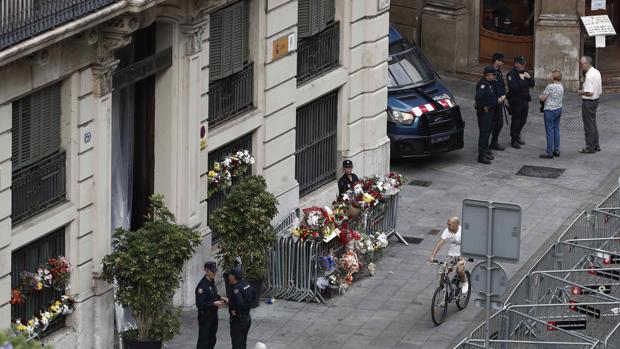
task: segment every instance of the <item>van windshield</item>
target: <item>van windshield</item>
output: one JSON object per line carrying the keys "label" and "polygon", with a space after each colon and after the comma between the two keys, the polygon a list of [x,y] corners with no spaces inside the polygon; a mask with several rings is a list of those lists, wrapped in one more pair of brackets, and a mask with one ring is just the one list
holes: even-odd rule
{"label": "van windshield", "polygon": [[388,63],[388,88],[396,88],[417,86],[428,82],[434,80],[434,73],[428,66],[421,54],[414,48],[408,48],[410,49],[393,54],[391,52]]}

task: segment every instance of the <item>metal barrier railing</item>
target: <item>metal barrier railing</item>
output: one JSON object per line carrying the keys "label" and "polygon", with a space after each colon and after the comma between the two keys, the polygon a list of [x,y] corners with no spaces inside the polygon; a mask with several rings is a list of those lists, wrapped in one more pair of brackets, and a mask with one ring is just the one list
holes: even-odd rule
{"label": "metal barrier railing", "polygon": [[[503,309],[494,314],[489,321],[492,348],[577,348],[620,349],[620,186],[603,200],[593,211],[581,213],[532,267],[507,297]],[[474,329],[456,348],[485,348],[485,323]]]}
{"label": "metal barrier railing", "polygon": [[[342,247],[336,238],[328,242],[306,241],[295,241],[290,234],[290,230],[295,220],[300,218],[300,210],[296,209],[283,220],[273,228],[279,236],[270,253],[264,285],[263,296],[298,301],[325,302],[316,281],[323,273],[320,266],[320,257],[330,254],[339,257],[343,251]],[[366,233],[383,232],[390,236],[396,233],[396,219],[398,200],[398,194],[386,196],[384,203],[361,217],[361,226]]]}

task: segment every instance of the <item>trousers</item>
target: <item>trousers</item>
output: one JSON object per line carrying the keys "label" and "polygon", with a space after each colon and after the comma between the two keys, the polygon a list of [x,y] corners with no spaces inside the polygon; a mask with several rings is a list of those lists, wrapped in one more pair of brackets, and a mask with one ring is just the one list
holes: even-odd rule
{"label": "trousers", "polygon": [[594,151],[596,148],[600,148],[599,139],[599,135],[596,120],[596,115],[598,104],[598,100],[590,100],[584,99],[582,103],[582,116],[584,127],[585,138],[586,144],[587,149]]}
{"label": "trousers", "polygon": [[230,323],[230,332],[232,344],[232,349],[246,349],[248,332],[249,332],[251,324],[251,319],[249,315],[242,318],[231,318]]}
{"label": "trousers", "polygon": [[521,132],[526,123],[528,115],[529,110],[529,106],[527,101],[517,100],[510,100],[511,122],[510,135],[512,141],[516,141],[520,138]]}
{"label": "trousers", "polygon": [[480,151],[484,150],[488,150],[489,146],[489,138],[491,134],[492,128],[492,121],[495,113],[494,111],[486,112],[482,111],[478,111],[477,114],[478,124],[479,130],[478,147]]}
{"label": "trousers", "polygon": [[546,149],[546,154],[552,154],[552,152],[559,152],[560,148],[560,121],[562,110],[562,108],[551,110],[544,110],[544,120],[546,135],[546,140],[547,144]]}
{"label": "trousers", "polygon": [[492,121],[492,131],[491,144],[498,144],[499,135],[503,127],[504,120],[504,116],[503,105],[501,104],[496,108]]}
{"label": "trousers", "polygon": [[198,323],[199,321],[199,334],[196,349],[214,349],[216,342],[216,337],[218,326],[218,317],[217,312],[209,313],[208,314],[199,316]]}

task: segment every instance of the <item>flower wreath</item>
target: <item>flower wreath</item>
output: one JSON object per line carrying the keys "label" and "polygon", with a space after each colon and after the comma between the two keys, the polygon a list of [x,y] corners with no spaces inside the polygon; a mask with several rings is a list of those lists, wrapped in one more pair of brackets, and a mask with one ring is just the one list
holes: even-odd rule
{"label": "flower wreath", "polygon": [[46,264],[38,267],[36,272],[22,271],[20,274],[20,281],[18,287],[11,289],[11,295],[10,304],[15,305],[24,304],[26,300],[26,294],[32,294],[40,291],[46,288],[53,288],[61,292],[65,287],[69,280],[70,275],[71,265],[65,256],[60,256],[56,258],[49,258]]}
{"label": "flower wreath", "polygon": [[207,174],[208,184],[208,197],[215,193],[229,188],[232,184],[232,179],[241,176],[247,172],[251,165],[255,163],[255,159],[250,154],[248,150],[241,150],[228,156],[220,162],[215,162]]}

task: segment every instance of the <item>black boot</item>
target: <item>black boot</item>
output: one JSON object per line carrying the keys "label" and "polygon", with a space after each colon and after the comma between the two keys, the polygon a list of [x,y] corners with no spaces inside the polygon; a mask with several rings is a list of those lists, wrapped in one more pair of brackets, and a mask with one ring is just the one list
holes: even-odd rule
{"label": "black boot", "polygon": [[485,149],[485,152],[484,153],[486,157],[490,160],[494,160],[494,157],[492,151],[489,149]]}
{"label": "black boot", "polygon": [[511,145],[513,148],[520,149],[521,147],[521,146],[518,142],[517,140],[513,140],[511,141]]}
{"label": "black boot", "polygon": [[492,145],[491,143],[490,149],[495,150],[501,151],[505,150],[505,147],[497,143],[493,143]]}
{"label": "black boot", "polygon": [[525,145],[526,144],[520,136],[517,138],[517,143],[521,145]]}
{"label": "black boot", "polygon": [[486,154],[479,154],[478,157],[478,162],[484,164],[488,164],[486,165],[492,164],[491,160],[484,155]]}

